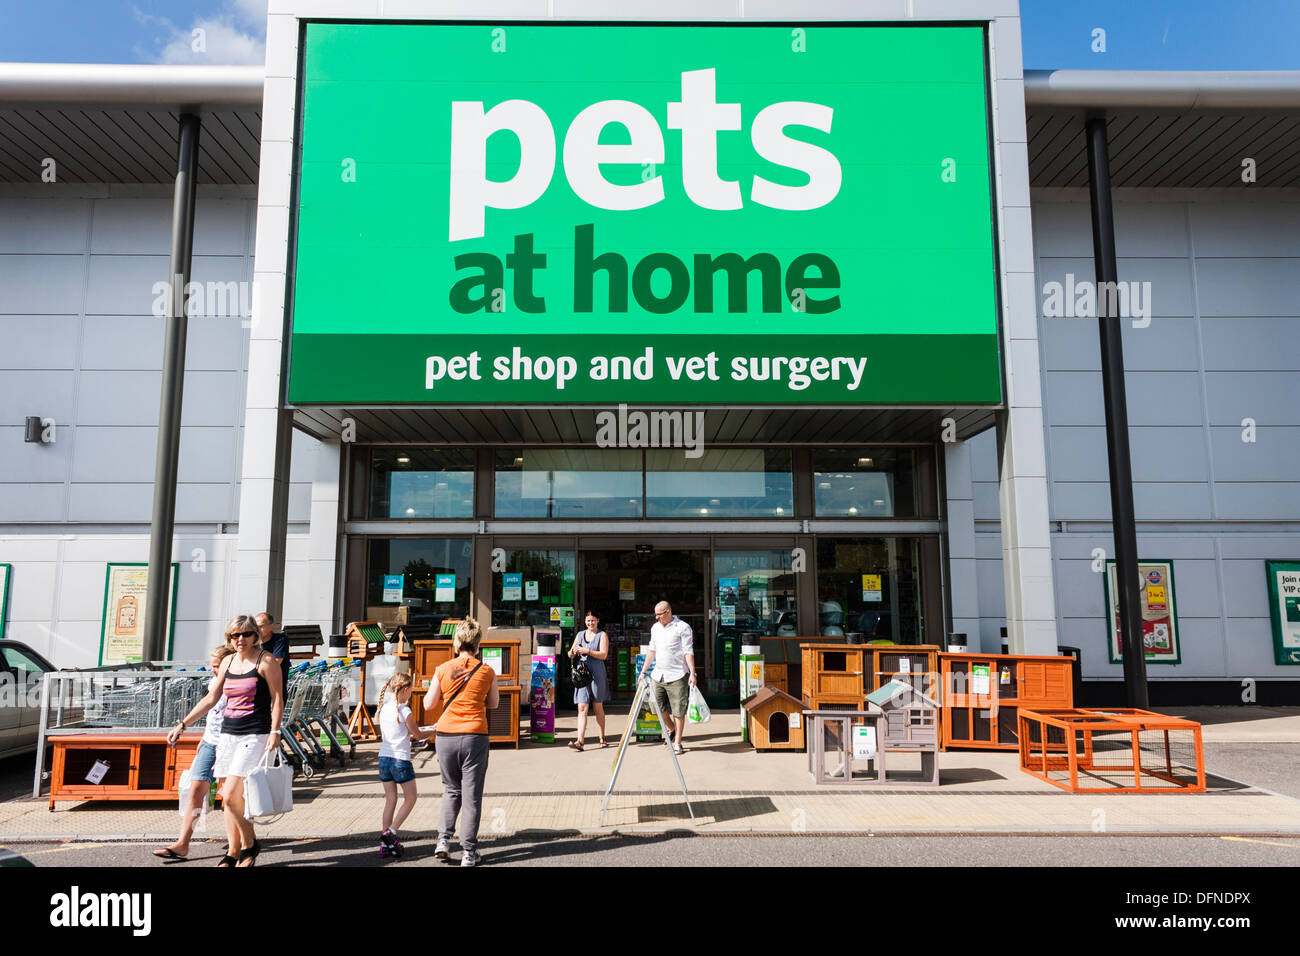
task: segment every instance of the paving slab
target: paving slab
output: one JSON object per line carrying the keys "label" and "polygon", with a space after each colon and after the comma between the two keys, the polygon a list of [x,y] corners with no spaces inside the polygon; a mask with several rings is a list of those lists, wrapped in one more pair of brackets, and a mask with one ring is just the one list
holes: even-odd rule
{"label": "paving slab", "polygon": [[[696,818],[692,825],[667,750],[661,742],[630,745],[602,827],[599,818],[626,714],[610,713],[608,731],[611,747],[577,753],[566,746],[577,720],[571,715],[558,718],[559,743],[492,748],[480,831],[486,838],[528,834],[660,833],[688,829],[704,835],[855,832],[929,834],[1086,834],[1090,833],[1300,835],[1300,800],[1215,775],[1208,766],[1208,793],[1074,795],[1020,771],[1014,751],[951,751],[939,754],[941,787],[912,784],[817,786],[809,779],[805,753],[759,753],[738,739],[738,712],[716,711],[712,723],[687,730],[687,753],[679,758]],[[47,840],[171,840],[177,828],[176,803],[59,802],[51,813],[46,799],[27,796],[0,802],[0,841]],[[295,785],[295,811],[260,831],[275,839],[370,837],[378,830],[383,798],[377,778],[377,744],[362,744],[344,769],[333,767]],[[1206,721],[1221,741],[1300,740],[1300,708],[1213,708]],[[406,830],[429,831],[436,820],[441,788],[434,753],[420,750],[413,756],[421,798]],[[220,810],[209,813],[202,835],[220,836],[223,825]],[[1166,711],[1193,717],[1192,709]],[[1256,714],[1236,711],[1290,711]]]}

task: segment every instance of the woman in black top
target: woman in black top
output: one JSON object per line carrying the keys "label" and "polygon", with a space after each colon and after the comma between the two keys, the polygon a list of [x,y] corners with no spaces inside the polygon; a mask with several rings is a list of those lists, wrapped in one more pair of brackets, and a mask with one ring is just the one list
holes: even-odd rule
{"label": "woman in black top", "polygon": [[222,790],[223,808],[229,845],[218,866],[252,866],[261,847],[255,838],[253,823],[245,818],[244,779],[260,762],[264,753],[278,748],[284,704],[280,667],[276,659],[259,648],[257,626],[252,616],[240,615],[233,619],[225,634],[237,652],[225,659],[210,691],[167,737],[173,747],[185,727],[203,716],[224,694],[227,700],[213,775],[226,780]]}

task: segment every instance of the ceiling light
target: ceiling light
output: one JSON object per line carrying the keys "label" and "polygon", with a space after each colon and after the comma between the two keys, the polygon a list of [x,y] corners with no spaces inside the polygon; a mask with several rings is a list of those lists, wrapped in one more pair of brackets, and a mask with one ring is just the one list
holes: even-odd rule
{"label": "ceiling light", "polygon": [[399,464],[409,464],[411,460],[408,456],[400,456],[396,459]]}
{"label": "ceiling light", "polygon": [[857,508],[855,507],[850,507],[847,511],[851,514],[856,514],[857,512]]}
{"label": "ceiling light", "polygon": [[869,457],[864,458],[859,458],[857,463],[861,466],[866,466],[868,467],[872,465],[873,459]]}

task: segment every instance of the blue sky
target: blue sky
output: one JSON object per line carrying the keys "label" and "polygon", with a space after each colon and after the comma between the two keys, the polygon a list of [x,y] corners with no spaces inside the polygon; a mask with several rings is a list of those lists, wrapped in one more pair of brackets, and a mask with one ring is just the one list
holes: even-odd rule
{"label": "blue sky", "polygon": [[[1086,0],[1021,0],[1025,68],[1118,69],[1300,69],[1300,0]],[[99,62],[181,62],[236,63],[262,62],[266,0],[0,0],[0,61]],[[1105,52],[1093,52],[1093,30],[1105,30]],[[203,30],[197,52],[194,30]]]}

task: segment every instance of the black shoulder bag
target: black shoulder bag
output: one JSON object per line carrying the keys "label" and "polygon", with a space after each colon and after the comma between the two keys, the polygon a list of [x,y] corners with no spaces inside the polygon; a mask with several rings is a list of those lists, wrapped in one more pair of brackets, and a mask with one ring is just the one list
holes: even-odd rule
{"label": "black shoulder bag", "polygon": [[571,683],[576,690],[588,687],[594,682],[594,676],[583,656],[579,655],[571,662]]}

